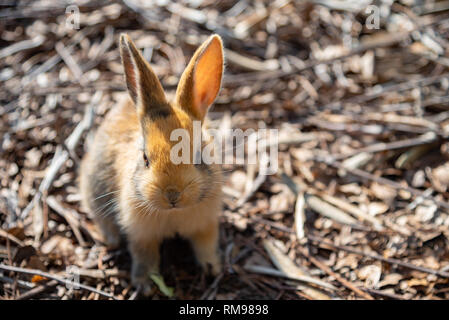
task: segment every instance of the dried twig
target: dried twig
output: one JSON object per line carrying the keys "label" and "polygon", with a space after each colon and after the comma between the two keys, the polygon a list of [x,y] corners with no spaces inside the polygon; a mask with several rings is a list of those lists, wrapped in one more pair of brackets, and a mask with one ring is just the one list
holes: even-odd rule
{"label": "dried twig", "polygon": [[306,249],[301,246],[297,246],[296,249],[304,256],[319,268],[334,278],[344,286],[346,287],[361,297],[368,300],[373,300],[373,297],[366,293],[361,290],[355,286],[338,274],[334,272],[327,266],[326,265],[310,255],[306,250]]}
{"label": "dried twig", "polygon": [[50,281],[42,285],[40,285],[24,293],[17,297],[16,296],[16,300],[26,300],[35,297],[35,296],[40,294],[57,285],[59,281],[53,280]]}
{"label": "dried twig", "polygon": [[[22,220],[26,218],[33,208],[41,199],[43,193],[49,189],[62,165],[69,159],[69,153],[61,147],[58,148],[44,178],[39,187],[39,189],[33,199],[23,211],[21,215]],[[83,120],[78,125],[70,136],[65,141],[68,150],[73,150],[77,144],[80,138],[82,133],[90,128],[92,124],[93,112],[93,108],[100,102],[103,93],[99,91],[95,93],[90,104],[86,107],[86,111]]]}
{"label": "dried twig", "polygon": [[54,280],[60,283],[74,287],[75,286],[98,294],[112,299],[117,300],[113,295],[86,285],[81,284],[70,280],[64,279],[43,271],[39,270],[21,268],[17,267],[9,266],[2,264],[0,264],[0,269],[5,271],[9,271],[27,274],[36,275],[46,278]]}
{"label": "dried twig", "polygon": [[320,237],[313,235],[306,236],[311,240],[317,242],[324,247],[330,247],[338,250],[342,250],[351,253],[371,258],[372,259],[379,260],[393,265],[397,265],[403,267],[434,275],[445,278],[449,278],[449,273],[438,270],[435,270],[424,267],[418,266],[405,262],[401,260],[390,258],[386,258],[382,256],[374,254],[362,252],[358,250],[345,246],[337,245],[330,242]]}
{"label": "dried twig", "polygon": [[278,270],[271,268],[263,266],[253,265],[245,265],[244,267],[247,271],[271,276],[276,277],[286,278],[291,280],[295,280],[303,282],[307,284],[313,284],[323,288],[333,290],[337,289],[332,285],[323,281],[318,280],[312,277],[307,276],[303,275],[290,275]]}
{"label": "dried twig", "polygon": [[449,209],[449,204],[443,201],[438,200],[430,196],[426,196],[424,192],[417,189],[402,185],[398,183],[388,179],[381,177],[376,176],[360,169],[354,168],[356,169],[348,169],[344,167],[341,163],[331,158],[323,158],[317,157],[316,160],[327,164],[340,169],[346,170],[349,172],[362,178],[374,181],[378,183],[387,185],[392,187],[396,189],[408,191],[415,196],[419,196],[433,201],[439,206],[446,209]]}

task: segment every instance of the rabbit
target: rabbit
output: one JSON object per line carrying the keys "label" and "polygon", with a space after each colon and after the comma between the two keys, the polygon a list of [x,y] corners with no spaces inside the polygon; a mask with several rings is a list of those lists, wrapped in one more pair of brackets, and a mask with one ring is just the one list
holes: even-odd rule
{"label": "rabbit", "polygon": [[170,132],[181,127],[191,134],[193,121],[199,121],[203,124],[208,110],[218,95],[221,85],[224,66],[223,44],[219,35],[212,35],[196,50],[180,79],[173,102],[168,102],[159,79],[127,34],[121,34],[119,46],[129,97],[110,110],[99,127],[92,142],[82,160],[80,168],[80,189],[82,205],[97,224],[108,247],[118,247],[122,235],[127,241],[132,260],[131,273],[132,284],[147,294],[152,290],[148,274],[159,273],[160,254],[159,249],[162,240],[178,234],[191,241],[197,260],[206,271],[215,276],[222,271],[218,250],[219,226],[219,215],[222,209],[221,190],[222,173],[219,164],[174,164],[170,159],[170,150],[177,141],[170,141]]}

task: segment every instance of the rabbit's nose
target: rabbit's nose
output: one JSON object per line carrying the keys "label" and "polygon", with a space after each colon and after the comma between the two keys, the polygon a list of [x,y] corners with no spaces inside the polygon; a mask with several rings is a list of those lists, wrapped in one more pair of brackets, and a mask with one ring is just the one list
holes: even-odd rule
{"label": "rabbit's nose", "polygon": [[176,189],[172,188],[167,188],[166,191],[166,196],[169,202],[173,205],[178,201],[180,194]]}

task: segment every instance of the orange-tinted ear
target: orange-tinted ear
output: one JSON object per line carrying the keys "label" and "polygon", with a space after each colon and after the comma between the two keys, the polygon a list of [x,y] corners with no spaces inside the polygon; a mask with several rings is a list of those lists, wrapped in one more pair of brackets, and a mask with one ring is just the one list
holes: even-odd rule
{"label": "orange-tinted ear", "polygon": [[217,35],[212,35],[198,48],[181,77],[176,94],[176,99],[177,105],[186,111],[192,116],[198,120],[202,120],[206,114],[208,109],[214,101],[220,89],[223,71],[223,65],[224,61],[223,54],[223,47],[221,38]]}
{"label": "orange-tinted ear", "polygon": [[128,35],[122,34],[120,37],[120,51],[124,68],[127,87],[130,95],[139,112],[139,116],[148,115],[151,117],[155,115],[160,115],[169,112],[170,108],[165,96],[163,89],[160,82],[150,66],[136,47]]}

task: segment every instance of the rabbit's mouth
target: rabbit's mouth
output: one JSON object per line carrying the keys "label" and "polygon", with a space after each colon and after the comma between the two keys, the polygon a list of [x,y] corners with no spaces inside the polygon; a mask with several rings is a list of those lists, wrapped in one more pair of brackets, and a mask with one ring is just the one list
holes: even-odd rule
{"label": "rabbit's mouth", "polygon": [[171,212],[179,212],[181,210],[189,209],[190,207],[194,207],[193,206],[192,204],[188,204],[182,205],[178,203],[174,204],[167,204],[166,209],[167,210]]}
{"label": "rabbit's mouth", "polygon": [[164,210],[169,213],[179,213],[182,211],[189,210],[196,206],[199,203],[185,203],[179,202],[177,203],[165,203],[164,206]]}
{"label": "rabbit's mouth", "polygon": [[167,210],[171,210],[176,211],[177,209],[181,209],[188,208],[188,206],[182,206],[178,203],[172,203],[168,204],[169,209]]}

